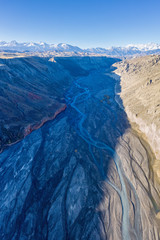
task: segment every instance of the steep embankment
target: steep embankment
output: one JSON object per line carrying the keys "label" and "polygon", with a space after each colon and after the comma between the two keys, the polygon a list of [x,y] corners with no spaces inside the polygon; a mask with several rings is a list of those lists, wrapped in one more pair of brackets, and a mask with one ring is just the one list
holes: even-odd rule
{"label": "steep embankment", "polygon": [[49,62],[47,59],[33,58],[17,58],[15,59],[0,59],[0,111],[1,115],[0,120],[0,150],[3,150],[4,147],[13,143],[21,139],[28,134],[33,130],[37,128],[41,125],[46,121],[55,117],[57,113],[65,109],[65,103],[63,98],[63,94],[65,89],[70,81],[70,76],[66,71],[62,72],[62,67],[58,64]]}
{"label": "steep embankment", "polygon": [[27,135],[32,131],[42,126],[45,122],[54,118],[62,111],[66,108],[64,97],[66,90],[76,77],[87,75],[89,70],[99,67],[107,68],[109,62],[113,63],[116,60],[101,57],[93,58],[85,57],[69,58],[62,57],[56,58],[24,57],[19,58],[0,59],[0,152],[7,146],[13,144]]}
{"label": "steep embankment", "polygon": [[159,162],[160,156],[160,56],[153,55],[151,56],[147,56],[124,61],[115,65],[118,69],[114,72],[121,76],[121,96],[123,100],[124,106],[128,116],[131,122],[137,124],[140,131],[145,134],[146,138],[153,150],[155,155],[156,159],[154,163],[154,168],[157,175],[160,179],[160,166]]}

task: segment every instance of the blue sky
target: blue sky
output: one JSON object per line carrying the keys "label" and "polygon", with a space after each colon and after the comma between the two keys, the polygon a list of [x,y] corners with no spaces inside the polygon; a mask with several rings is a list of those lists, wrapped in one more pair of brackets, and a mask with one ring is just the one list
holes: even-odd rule
{"label": "blue sky", "polygon": [[92,47],[124,46],[131,43],[135,44],[153,42],[160,43],[160,0],[133,0],[109,0],[56,0],[0,0],[0,40],[10,41],[12,40],[16,40],[20,42],[29,41],[37,42],[42,41],[49,43],[68,43],[73,45],[77,45],[83,48]]}

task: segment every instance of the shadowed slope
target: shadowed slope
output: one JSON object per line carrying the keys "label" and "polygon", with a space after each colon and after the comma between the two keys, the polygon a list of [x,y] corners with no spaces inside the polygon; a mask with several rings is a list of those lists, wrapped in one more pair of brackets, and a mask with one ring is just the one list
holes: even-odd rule
{"label": "shadowed slope", "polygon": [[[30,58],[0,59],[0,151],[6,146],[11,144],[22,138],[28,134],[33,130],[38,128],[45,122],[54,118],[59,112],[63,111],[66,107],[64,96],[65,91],[73,81],[75,77],[86,75],[91,68],[95,68],[96,64],[89,58],[55,58],[58,61],[49,61],[49,58],[28,57]],[[103,58],[96,58],[100,63],[100,68],[102,64],[106,67],[108,66],[108,61],[102,61]],[[81,66],[83,59],[86,59],[86,63]],[[89,63],[87,69],[83,67]],[[114,62],[116,60],[110,59],[110,62]]]}

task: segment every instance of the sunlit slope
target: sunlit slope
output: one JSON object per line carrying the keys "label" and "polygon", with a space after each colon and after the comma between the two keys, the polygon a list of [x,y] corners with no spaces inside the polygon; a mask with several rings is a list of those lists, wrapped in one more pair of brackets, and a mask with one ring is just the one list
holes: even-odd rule
{"label": "sunlit slope", "polygon": [[[146,135],[147,139],[155,153],[157,159],[160,159],[160,56],[156,55],[147,56],[133,59],[122,62],[115,65],[119,68],[116,71],[117,74],[121,75],[121,84],[122,90],[121,95],[127,113],[130,120],[138,124],[140,130]],[[156,162],[156,171],[159,177],[160,175],[160,169]]]}

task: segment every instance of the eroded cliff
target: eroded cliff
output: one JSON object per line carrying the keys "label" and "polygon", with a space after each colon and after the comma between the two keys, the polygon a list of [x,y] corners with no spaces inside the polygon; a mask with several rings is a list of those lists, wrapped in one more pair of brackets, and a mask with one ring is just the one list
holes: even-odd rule
{"label": "eroded cliff", "polygon": [[151,56],[147,56],[124,61],[116,64],[117,69],[115,73],[121,76],[121,96],[123,100],[124,106],[128,116],[131,122],[137,124],[140,131],[145,134],[146,139],[149,143],[153,150],[156,157],[154,164],[154,168],[158,177],[160,178],[160,165],[159,161],[160,157],[160,55],[152,55]]}

